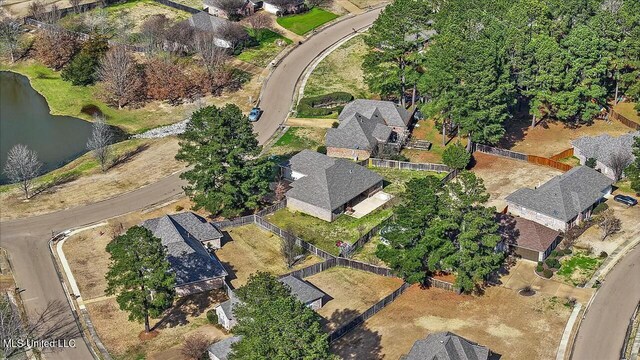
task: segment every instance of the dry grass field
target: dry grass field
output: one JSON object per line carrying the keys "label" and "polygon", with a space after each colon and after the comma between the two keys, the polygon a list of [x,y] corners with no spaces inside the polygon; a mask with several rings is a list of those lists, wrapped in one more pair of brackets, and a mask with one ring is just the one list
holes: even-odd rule
{"label": "dry grass field", "polygon": [[557,175],[562,174],[561,171],[549,167],[536,165],[523,161],[509,159],[485,154],[476,151],[473,155],[476,163],[472,170],[473,172],[484,180],[484,184],[490,196],[488,206],[495,206],[498,211],[502,211],[506,205],[504,201],[505,197],[517,190],[524,187],[531,188],[535,188]]}
{"label": "dry grass field", "polygon": [[332,345],[332,351],[345,359],[397,359],[408,352],[415,341],[421,339],[434,332],[451,331],[470,340],[489,347],[493,352],[501,354],[503,359],[516,360],[546,360],[554,358],[566,323],[571,311],[557,299],[536,295],[529,297],[524,297],[511,290],[499,287],[489,288],[483,296],[458,295],[454,293],[438,289],[421,289],[417,286],[413,286],[392,303],[361,326]]}
{"label": "dry grass field", "polygon": [[403,282],[397,278],[385,277],[362,271],[341,267],[335,267],[304,279],[324,292],[329,296],[328,302],[325,298],[325,305],[317,312],[326,320],[325,329],[332,330],[344,324],[366,310],[401,286]]}
{"label": "dry grass field", "polygon": [[280,253],[281,239],[277,236],[254,225],[246,225],[244,226],[230,229],[227,231],[228,239],[223,245],[221,249],[215,252],[218,257],[230,273],[229,279],[232,285],[236,288],[244,285],[251,274],[260,271],[269,272],[276,275],[280,275],[323,261],[319,257],[308,255],[296,263],[292,269],[287,268],[284,258]]}

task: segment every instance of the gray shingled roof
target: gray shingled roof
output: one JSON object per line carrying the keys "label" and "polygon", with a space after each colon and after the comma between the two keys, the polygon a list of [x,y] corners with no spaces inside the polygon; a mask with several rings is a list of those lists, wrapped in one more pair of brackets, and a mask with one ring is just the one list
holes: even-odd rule
{"label": "gray shingled roof", "polygon": [[391,134],[391,128],[385,125],[384,121],[377,110],[372,117],[366,117],[358,113],[354,113],[349,117],[341,121],[338,127],[334,129],[328,129],[326,137],[326,146],[331,147],[366,150],[373,151],[377,145],[379,141],[386,142]]}
{"label": "gray shingled roof", "polygon": [[215,33],[224,25],[229,22],[228,20],[211,15],[208,12],[202,11],[195,14],[188,18],[189,24],[195,28],[202,31]]}
{"label": "gray shingled roof", "polygon": [[200,239],[207,240],[222,236],[214,227],[200,223],[200,219],[192,213],[182,213],[174,215],[168,215],[144,221],[141,225],[148,229],[157,237],[161,239],[162,243],[167,249],[167,259],[176,275],[176,285],[180,286],[188,283],[226,276],[227,274],[219,260],[202,245]]}
{"label": "gray shingled roof", "polygon": [[410,351],[404,359],[407,360],[487,360],[489,356],[489,349],[472,342],[451,332],[441,332],[428,335],[426,338],[416,341]]}
{"label": "gray shingled roof", "polygon": [[[336,159],[308,150],[303,150],[292,158],[289,163],[292,170],[307,175],[291,183],[292,188],[287,192],[285,196],[332,211],[338,208],[384,179],[380,175],[350,161],[345,159]],[[301,166],[295,166],[298,164],[306,164]]]}
{"label": "gray shingled roof", "polygon": [[231,354],[231,349],[232,345],[241,340],[242,336],[233,336],[216,342],[209,346],[208,351],[219,359],[222,360],[227,360],[229,357],[230,352]]}
{"label": "gray shingled roof", "polygon": [[312,285],[307,282],[296,277],[292,275],[289,275],[278,280],[287,286],[291,289],[291,293],[296,296],[296,298],[305,304],[308,304],[324,297],[325,293],[321,291]]}
{"label": "gray shingled roof", "polygon": [[233,319],[233,308],[236,304],[240,303],[240,301],[232,290],[230,290],[228,294],[229,299],[226,301],[220,304],[220,306],[226,315],[229,320]]}
{"label": "gray shingled roof", "polygon": [[506,197],[506,201],[554,218],[567,222],[573,219],[580,213],[591,206],[602,197],[604,191],[613,184],[613,180],[595,170],[585,166],[578,166],[561,175],[555,177],[536,189],[520,189]]}
{"label": "gray shingled roof", "polygon": [[338,118],[341,121],[345,120],[357,113],[369,118],[374,117],[376,110],[387,125],[398,127],[407,127],[410,121],[411,115],[405,108],[390,101],[356,99],[345,106]]}
{"label": "gray shingled roof", "polygon": [[606,134],[593,137],[582,137],[572,141],[572,145],[576,148],[580,150],[581,154],[588,158],[594,158],[596,159],[608,167],[611,167],[611,156],[620,152],[629,155],[633,160],[632,147],[634,141],[634,137],[640,136],[640,131],[637,131],[616,137]]}

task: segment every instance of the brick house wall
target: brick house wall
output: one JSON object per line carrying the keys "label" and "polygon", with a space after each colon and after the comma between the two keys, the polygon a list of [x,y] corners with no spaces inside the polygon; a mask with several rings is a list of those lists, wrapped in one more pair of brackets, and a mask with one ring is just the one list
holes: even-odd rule
{"label": "brick house wall", "polygon": [[331,211],[306,203],[291,197],[287,197],[287,208],[293,211],[298,211],[321,219],[330,222],[334,219]]}
{"label": "brick house wall", "polygon": [[186,284],[179,286],[175,288],[177,296],[181,297],[199,293],[215,289],[222,288],[224,285],[224,277],[219,277],[217,278],[209,279],[201,281]]}
{"label": "brick house wall", "polygon": [[510,202],[507,202],[509,211],[512,214],[535,222],[555,230],[561,231],[565,231],[569,228],[568,224],[561,220],[553,218],[549,216],[535,212],[535,211],[528,209]]}
{"label": "brick house wall", "polygon": [[368,150],[360,150],[344,148],[327,147],[327,155],[331,157],[344,158],[355,160],[365,160],[369,158],[371,154]]}

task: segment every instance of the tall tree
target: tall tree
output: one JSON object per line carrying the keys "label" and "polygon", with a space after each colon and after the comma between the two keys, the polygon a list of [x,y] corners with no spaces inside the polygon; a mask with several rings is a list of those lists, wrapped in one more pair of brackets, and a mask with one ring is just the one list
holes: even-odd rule
{"label": "tall tree", "polygon": [[151,332],[150,317],[156,318],[172,306],[175,293],[175,276],[166,257],[166,250],[160,239],[156,237],[146,228],[139,226],[133,226],[124,234],[116,237],[108,244],[106,249],[112,258],[106,276],[107,284],[106,295],[115,295],[121,310],[129,312],[129,321],[144,322],[146,332]]}
{"label": "tall tree", "polygon": [[466,168],[469,163],[471,159],[471,155],[466,149],[466,147],[459,142],[457,142],[447,147],[443,152],[442,159],[444,164],[453,169],[462,170]]}
{"label": "tall tree", "polygon": [[322,329],[319,315],[293,296],[290,289],[277,280],[275,276],[263,272],[259,272],[250,276],[246,285],[237,290],[236,294],[241,301],[234,309],[234,315],[238,322],[233,332],[243,338],[233,345],[230,359],[298,359],[309,360],[334,359],[329,350],[328,336]]}
{"label": "tall tree", "polygon": [[92,133],[87,143],[87,149],[91,151],[94,157],[99,163],[103,172],[107,170],[111,154],[111,145],[113,142],[113,132],[110,126],[106,124],[104,116],[100,115],[94,117],[94,122],[92,128]]}
{"label": "tall tree", "polygon": [[119,109],[131,103],[138,101],[144,92],[143,74],[133,56],[123,46],[115,46],[107,52],[102,60],[98,69],[98,76],[101,82],[103,96],[110,103],[118,106]]}
{"label": "tall tree", "polygon": [[23,192],[25,199],[29,199],[32,195],[31,190],[33,184],[33,180],[39,175],[43,164],[38,159],[37,152],[29,149],[26,145],[18,144],[9,150],[4,169],[5,174],[12,183],[18,183]]}
{"label": "tall tree", "polygon": [[72,60],[62,71],[61,76],[63,80],[68,81],[77,86],[80,85],[85,86],[94,84],[98,80],[99,74],[98,72],[101,60],[109,48],[108,41],[106,37],[94,34],[84,43],[80,52],[74,56]]}
{"label": "tall tree", "polygon": [[261,150],[248,119],[236,105],[229,104],[224,107],[208,106],[197,111],[193,114],[185,132],[180,137],[180,149],[175,158],[187,163],[191,168],[180,176],[190,184],[183,188],[196,204],[197,208],[203,208],[212,213],[227,216],[237,215],[247,209],[256,209],[269,190],[269,183],[273,176],[273,163],[264,157],[258,157]]}
{"label": "tall tree", "polygon": [[0,20],[0,44],[2,48],[6,49],[9,53],[10,58],[12,63],[14,62],[16,57],[19,46],[21,31],[20,23],[16,20],[9,17],[5,17]]}

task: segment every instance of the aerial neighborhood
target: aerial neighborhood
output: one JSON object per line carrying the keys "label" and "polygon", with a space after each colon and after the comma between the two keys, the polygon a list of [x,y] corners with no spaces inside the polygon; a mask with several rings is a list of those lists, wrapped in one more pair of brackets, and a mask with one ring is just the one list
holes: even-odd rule
{"label": "aerial neighborhood", "polygon": [[640,95],[640,0],[537,1],[323,0],[19,0],[0,3],[0,359],[114,359],[239,360],[243,359],[640,360]]}

